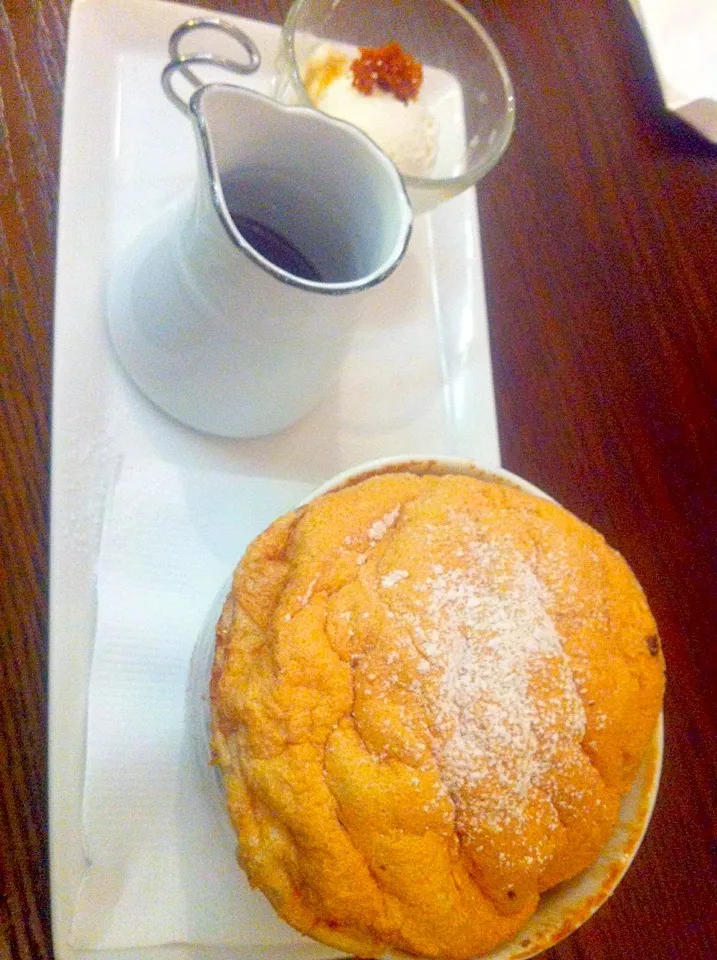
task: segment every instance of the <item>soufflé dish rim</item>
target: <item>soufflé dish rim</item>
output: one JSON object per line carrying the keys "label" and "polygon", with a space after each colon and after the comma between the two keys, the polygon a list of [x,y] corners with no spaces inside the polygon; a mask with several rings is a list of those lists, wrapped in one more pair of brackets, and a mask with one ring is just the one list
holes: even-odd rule
{"label": "souffl\u00e9 dish rim", "polygon": [[[480,960],[526,960],[550,948],[583,925],[615,891],[635,857],[647,831],[658,793],[663,759],[663,715],[662,710],[630,790],[621,797],[617,823],[610,838],[595,861],[578,875],[542,893],[536,910],[510,941],[480,955]],[[406,472],[422,475],[458,474],[517,487],[525,492],[555,503],[553,499],[532,484],[502,468],[483,468],[469,459],[445,456],[402,456],[373,460],[344,471],[318,487],[299,506],[303,506],[326,494],[357,484],[368,478],[382,474]],[[231,588],[231,580],[222,590],[208,617],[203,637],[205,645],[211,640],[217,621],[217,614]],[[188,708],[195,716],[189,721],[205,725],[199,736],[206,746],[209,734],[206,725],[206,714],[202,714],[190,700],[196,696],[197,682],[191,684]],[[207,659],[202,657],[192,669],[201,671],[206,688]],[[384,952],[381,956],[403,959],[411,955],[392,949]],[[218,770],[208,770],[205,762],[205,776],[219,782]],[[217,806],[222,803],[222,790],[215,789],[214,796]],[[213,812],[228,821],[225,808]]]}

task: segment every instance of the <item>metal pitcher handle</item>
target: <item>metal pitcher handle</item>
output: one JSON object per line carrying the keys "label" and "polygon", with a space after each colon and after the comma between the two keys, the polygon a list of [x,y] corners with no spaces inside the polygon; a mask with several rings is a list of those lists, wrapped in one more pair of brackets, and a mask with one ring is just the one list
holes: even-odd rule
{"label": "metal pitcher handle", "polygon": [[[173,87],[174,75],[178,72],[197,90],[205,84],[189,67],[208,63],[219,67],[230,73],[244,75],[254,73],[261,65],[261,55],[256,45],[249,35],[238,27],[221,18],[208,17],[187,20],[174,30],[170,37],[168,45],[170,60],[163,70],[161,77],[162,88],[170,101],[185,114],[190,112],[188,103],[179,96]],[[247,55],[247,62],[243,63],[230,58],[210,53],[196,53],[184,55],[180,53],[179,46],[182,39],[186,34],[203,29],[217,30],[229,36],[241,46]]]}

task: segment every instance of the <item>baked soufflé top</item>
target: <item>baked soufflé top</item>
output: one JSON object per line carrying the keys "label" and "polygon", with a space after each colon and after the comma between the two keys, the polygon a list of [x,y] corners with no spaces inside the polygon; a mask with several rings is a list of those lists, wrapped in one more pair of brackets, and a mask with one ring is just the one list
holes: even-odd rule
{"label": "baked souffl\u00e9 top", "polygon": [[250,545],[237,569],[219,624],[211,685],[213,753],[222,772],[241,866],[288,923],[322,942],[367,958],[394,949],[423,957],[470,958],[511,938],[535,911],[541,893],[593,863],[615,827],[621,796],[628,790],[655,729],[664,691],[664,664],[655,624],[642,591],[626,563],[598,534],[559,506],[507,484],[468,477],[388,473],[329,493],[277,520]]}

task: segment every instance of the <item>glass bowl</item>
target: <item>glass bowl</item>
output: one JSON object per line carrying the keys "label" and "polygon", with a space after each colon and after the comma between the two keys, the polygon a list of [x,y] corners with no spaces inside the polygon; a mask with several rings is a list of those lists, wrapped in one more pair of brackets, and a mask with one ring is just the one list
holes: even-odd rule
{"label": "glass bowl", "polygon": [[275,96],[284,102],[313,105],[303,80],[306,64],[324,42],[354,58],[358,47],[380,48],[394,42],[423,65],[424,78],[417,101],[434,120],[437,128],[437,151],[433,169],[421,176],[404,172],[398,162],[415,213],[425,212],[474,185],[498,162],[509,142],[514,125],[515,107],[512,84],[502,57],[484,28],[455,0],[295,0],[284,23],[274,85]]}

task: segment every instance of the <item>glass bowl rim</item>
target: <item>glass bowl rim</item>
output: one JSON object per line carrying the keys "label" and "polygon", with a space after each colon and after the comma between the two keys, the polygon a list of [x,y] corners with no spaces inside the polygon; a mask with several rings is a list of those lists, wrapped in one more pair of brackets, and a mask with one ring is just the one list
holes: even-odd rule
{"label": "glass bowl rim", "polygon": [[[498,162],[507,148],[514,130],[516,117],[515,95],[512,81],[503,57],[487,31],[473,15],[455,0],[439,0],[465,20],[484,45],[500,77],[506,105],[505,121],[501,135],[491,147],[482,162],[474,164],[457,176],[440,178],[422,177],[401,174],[406,186],[419,190],[444,190],[454,194],[473,185],[483,178]],[[294,0],[286,16],[281,32],[281,45],[285,61],[288,65],[292,85],[299,94],[301,105],[315,108],[305,90],[294,54],[294,38],[296,33],[298,14],[308,0]]]}

